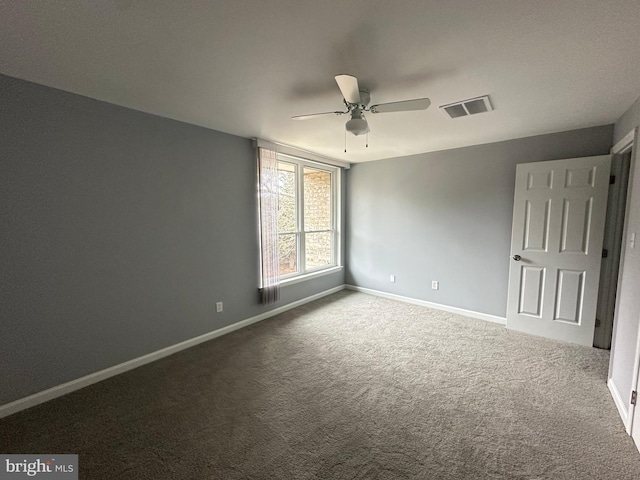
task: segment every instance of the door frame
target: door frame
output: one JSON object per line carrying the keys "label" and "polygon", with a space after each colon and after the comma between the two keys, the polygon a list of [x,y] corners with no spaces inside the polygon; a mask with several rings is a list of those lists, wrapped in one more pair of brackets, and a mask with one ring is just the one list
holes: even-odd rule
{"label": "door frame", "polygon": [[[633,427],[640,428],[640,418],[638,422],[634,422],[636,415],[640,415],[640,410],[636,408],[638,406],[636,402],[636,405],[631,405],[629,416],[628,424],[629,424],[627,431],[634,441],[636,447],[640,452],[640,442],[637,442],[634,437],[635,431]],[[637,391],[640,380],[640,367],[638,359],[640,352],[640,333],[639,331],[638,339],[636,355],[636,367],[634,371],[635,375],[635,384],[636,385],[632,384],[632,392],[633,390]],[[635,423],[639,423],[636,426]]]}
{"label": "door frame", "polygon": [[[612,389],[612,375],[613,359],[615,356],[615,350],[617,329],[616,327],[620,300],[618,295],[615,302],[615,307],[610,360],[607,383],[612,393],[623,422],[626,432],[631,435],[631,429],[633,422],[633,418],[636,411],[636,406],[629,404],[629,409],[625,412],[626,403],[629,399],[621,399],[616,389]],[[626,202],[622,249],[620,253],[618,278],[617,281],[617,290],[619,293],[623,274],[625,256],[628,242],[626,238],[628,222],[628,215],[630,208],[630,201],[632,196],[631,187],[629,183]],[[624,154],[637,148],[638,136],[638,128],[636,127],[628,133],[618,142],[611,149],[611,154],[617,155]],[[631,381],[631,391],[638,391],[638,378],[640,371],[640,329],[636,343],[636,348],[634,360],[634,369]],[[635,151],[631,157],[631,162],[629,174],[629,179],[633,178],[636,166],[635,157],[639,156]],[[625,402],[621,405],[617,403]]]}

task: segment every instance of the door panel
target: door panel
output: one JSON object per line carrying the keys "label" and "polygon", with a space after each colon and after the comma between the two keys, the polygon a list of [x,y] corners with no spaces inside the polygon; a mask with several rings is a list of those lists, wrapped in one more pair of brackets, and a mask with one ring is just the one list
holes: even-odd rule
{"label": "door panel", "polygon": [[551,205],[549,200],[538,199],[526,200],[525,227],[523,250],[530,251],[547,251],[548,239],[548,233],[550,209]]}
{"label": "door panel", "polygon": [[554,316],[554,320],[564,321],[576,324],[580,324],[583,301],[584,283],[584,276],[586,272],[582,271],[564,270],[558,269],[558,279],[556,288],[555,303],[556,307]]}
{"label": "door panel", "polygon": [[508,328],[547,337],[592,346],[601,256],[611,156],[599,156],[517,165],[512,235],[507,324]]}
{"label": "door panel", "polygon": [[528,172],[527,177],[527,190],[550,190],[552,186],[553,174],[553,170],[541,170],[543,171],[532,172]]}
{"label": "door panel", "polygon": [[588,245],[590,230],[590,223],[592,216],[592,198],[565,198],[563,202],[561,240],[561,246],[560,251],[563,253],[573,253],[588,254]]}
{"label": "door panel", "polygon": [[525,315],[540,317],[542,312],[542,305],[544,278],[545,269],[537,267],[529,267],[523,266],[521,270],[521,286],[519,308],[518,313]]}

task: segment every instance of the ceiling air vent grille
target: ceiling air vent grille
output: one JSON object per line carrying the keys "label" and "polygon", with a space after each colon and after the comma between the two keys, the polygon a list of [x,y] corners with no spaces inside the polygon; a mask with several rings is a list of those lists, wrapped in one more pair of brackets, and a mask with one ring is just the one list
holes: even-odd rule
{"label": "ceiling air vent grille", "polygon": [[487,112],[493,110],[488,95],[469,99],[445,105],[439,107],[445,114],[451,118],[456,118]]}

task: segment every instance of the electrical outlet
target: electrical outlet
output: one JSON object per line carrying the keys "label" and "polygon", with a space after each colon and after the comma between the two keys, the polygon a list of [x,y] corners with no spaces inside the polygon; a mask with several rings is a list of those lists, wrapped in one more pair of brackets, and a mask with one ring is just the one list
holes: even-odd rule
{"label": "electrical outlet", "polygon": [[216,302],[216,313],[223,312],[223,302]]}
{"label": "electrical outlet", "polygon": [[395,275],[390,275],[390,281],[391,283],[395,283],[396,279]]}
{"label": "electrical outlet", "polygon": [[437,281],[432,281],[431,286],[432,289],[434,290],[438,290],[439,288],[439,282]]}

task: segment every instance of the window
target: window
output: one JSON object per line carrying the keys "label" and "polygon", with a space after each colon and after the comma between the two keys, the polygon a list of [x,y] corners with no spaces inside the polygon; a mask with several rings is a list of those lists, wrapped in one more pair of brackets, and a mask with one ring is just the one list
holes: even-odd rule
{"label": "window", "polygon": [[285,279],[329,268],[338,265],[338,230],[337,226],[338,198],[338,168],[314,163],[283,154],[278,154],[278,237],[279,275]]}

